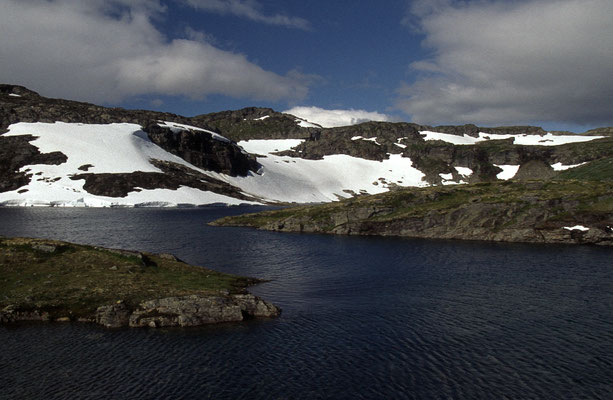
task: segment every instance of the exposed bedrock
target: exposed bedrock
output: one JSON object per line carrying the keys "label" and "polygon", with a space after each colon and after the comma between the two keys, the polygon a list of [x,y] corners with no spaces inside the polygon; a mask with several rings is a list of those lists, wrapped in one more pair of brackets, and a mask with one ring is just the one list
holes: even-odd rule
{"label": "exposed bedrock", "polygon": [[160,127],[156,122],[144,128],[152,142],[153,142],[167,151],[180,157],[195,166],[203,169],[233,176],[245,176],[251,171],[256,173],[260,167],[254,156],[245,152],[233,142],[215,138],[211,133],[195,130],[172,130],[168,128]]}
{"label": "exposed bedrock", "polygon": [[201,296],[195,295],[180,297],[173,297],[158,299],[142,302],[135,310],[131,310],[123,303],[99,307],[96,313],[95,322],[109,328],[127,327],[189,327],[228,322],[237,322],[254,318],[272,318],[280,315],[281,309],[251,294],[238,294],[225,296]]}

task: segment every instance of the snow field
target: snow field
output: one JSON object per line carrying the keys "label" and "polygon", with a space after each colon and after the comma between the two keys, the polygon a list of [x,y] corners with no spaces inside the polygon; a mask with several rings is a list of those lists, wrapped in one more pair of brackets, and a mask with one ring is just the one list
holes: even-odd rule
{"label": "snow field", "polygon": [[[241,188],[245,192],[257,195],[266,199],[287,202],[324,202],[352,196],[345,191],[362,192],[373,194],[387,191],[391,183],[401,186],[427,186],[422,180],[423,173],[413,167],[410,159],[395,155],[390,155],[390,159],[380,162],[343,155],[326,156],[321,160],[308,160],[283,156],[277,156],[269,152],[265,158],[257,158],[262,167],[260,173],[244,178],[226,177],[226,181]],[[280,151],[289,149],[300,143],[302,140],[286,139],[284,140],[256,140],[244,141],[237,143],[248,152],[262,154],[266,150]]]}
{"label": "snow field", "polygon": [[[29,143],[39,148],[41,153],[60,151],[67,156],[67,161],[59,165],[40,164],[27,166],[20,169],[33,175],[29,185],[16,191],[0,193],[0,205],[19,205],[89,206],[100,207],[121,205],[132,206],[146,203],[175,204],[179,203],[202,204],[221,202],[229,204],[237,204],[245,202],[233,198],[191,188],[181,188],[175,191],[166,189],[146,190],[131,192],[124,198],[114,198],[89,194],[83,188],[84,180],[71,180],[70,176],[83,173],[129,173],[137,171],[148,172],[162,172],[149,162],[150,158],[178,163],[202,172],[178,156],[172,155],[150,141],[140,125],[124,123],[101,125],[57,122],[55,123],[20,123],[11,125],[5,136],[14,136],[30,134],[38,138]],[[79,170],[82,165],[92,165],[87,171]]]}

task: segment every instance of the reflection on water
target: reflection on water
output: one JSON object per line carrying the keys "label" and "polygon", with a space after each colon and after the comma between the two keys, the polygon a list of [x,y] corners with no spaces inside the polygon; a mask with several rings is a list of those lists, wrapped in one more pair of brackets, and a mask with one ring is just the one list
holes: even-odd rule
{"label": "reflection on water", "polygon": [[130,399],[169,398],[184,399],[199,398],[503,398],[608,398],[613,390],[613,273],[610,248],[520,245],[270,233],[247,229],[207,227],[206,222],[227,214],[245,212],[245,208],[210,208],[206,209],[0,209],[0,234],[47,237],[108,246],[174,253],[186,261],[233,273],[273,279],[251,290],[280,305],[284,311],[281,319],[192,329],[109,331],[90,325],[27,325],[0,328],[0,399],[43,398],[121,398]]}

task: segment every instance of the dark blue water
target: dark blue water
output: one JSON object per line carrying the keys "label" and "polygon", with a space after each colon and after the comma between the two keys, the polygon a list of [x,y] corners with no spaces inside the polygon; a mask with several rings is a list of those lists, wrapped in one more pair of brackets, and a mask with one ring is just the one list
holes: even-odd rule
{"label": "dark blue water", "polygon": [[613,250],[589,247],[500,244],[270,233],[247,229],[207,227],[206,222],[223,215],[244,212],[241,208],[211,208],[207,209],[0,209],[0,235],[47,237],[100,245],[172,253],[187,261],[233,273],[274,280],[251,290],[283,307],[281,319],[190,329],[108,331],[97,326],[73,324],[40,324],[0,327],[0,399],[203,399],[303,399],[322,398],[345,399],[497,399],[501,398],[612,399],[613,387]]}

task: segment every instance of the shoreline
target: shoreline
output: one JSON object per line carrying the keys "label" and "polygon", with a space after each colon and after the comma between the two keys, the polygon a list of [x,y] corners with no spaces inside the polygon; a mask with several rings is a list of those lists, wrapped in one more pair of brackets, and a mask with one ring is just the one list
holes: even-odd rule
{"label": "shoreline", "polygon": [[377,195],[365,196],[317,206],[304,206],[221,218],[208,224],[214,226],[245,226],[269,231],[371,236],[387,236],[428,239],[444,239],[520,243],[563,244],[592,244],[602,246],[613,246],[613,181],[596,181],[592,182],[568,180],[564,181],[508,181],[397,190]]}

